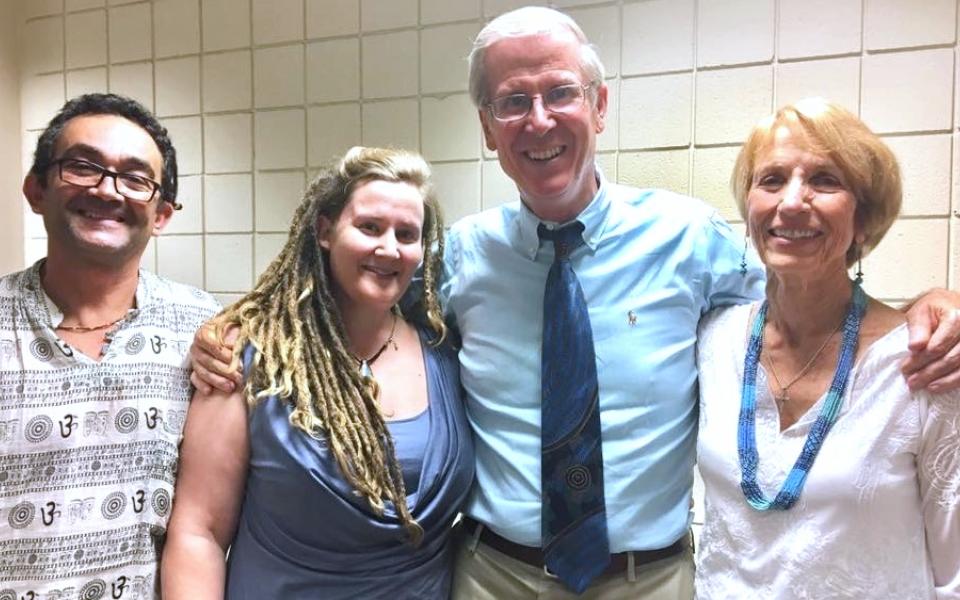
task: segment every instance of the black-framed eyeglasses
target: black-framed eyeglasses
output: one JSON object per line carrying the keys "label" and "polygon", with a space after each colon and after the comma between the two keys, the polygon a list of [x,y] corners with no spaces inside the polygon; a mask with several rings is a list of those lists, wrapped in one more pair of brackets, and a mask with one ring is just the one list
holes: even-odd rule
{"label": "black-framed eyeglasses", "polygon": [[114,185],[116,192],[132,202],[149,203],[161,188],[161,184],[144,176],[113,171],[94,163],[85,160],[72,158],[63,158],[53,162],[52,165],[57,165],[60,179],[64,182],[73,185],[83,187],[98,187],[105,177],[111,177],[114,181]]}
{"label": "black-framed eyeglasses", "polygon": [[532,108],[534,98],[539,96],[545,110],[553,113],[568,114],[576,111],[583,105],[587,92],[595,84],[593,82],[586,84],[566,84],[557,86],[542,94],[529,95],[524,93],[510,94],[493,99],[486,106],[494,118],[503,122],[510,122],[520,120],[527,116]]}

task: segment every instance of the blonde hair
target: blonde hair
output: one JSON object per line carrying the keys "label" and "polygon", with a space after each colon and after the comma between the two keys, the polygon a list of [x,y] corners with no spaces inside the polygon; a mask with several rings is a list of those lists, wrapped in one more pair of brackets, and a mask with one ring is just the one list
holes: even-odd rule
{"label": "blonde hair", "polygon": [[443,250],[443,226],[439,206],[433,193],[428,165],[419,155],[399,150],[357,147],[350,149],[336,167],[312,180],[293,218],[288,240],[278,256],[260,277],[254,289],[223,312],[217,323],[218,336],[231,326],[239,327],[239,336],[234,346],[235,359],[248,343],[256,350],[243,391],[251,408],[262,399],[273,395],[292,404],[291,425],[314,437],[325,439],[343,477],[380,515],[387,500],[393,503],[400,520],[415,544],[419,543],[423,531],[409,513],[401,470],[396,458],[392,439],[377,403],[377,384],[361,376],[356,362],[348,350],[341,315],[333,297],[325,253],[317,241],[317,222],[321,216],[335,222],[357,187],[373,179],[408,183],[417,188],[424,200],[423,245],[423,294],[411,316],[433,333],[432,343],[439,344],[447,334],[437,298],[437,277]]}
{"label": "blonde hair", "polygon": [[758,157],[770,149],[778,129],[784,127],[801,136],[810,151],[826,156],[838,166],[856,199],[856,220],[866,238],[861,244],[853,243],[847,252],[847,266],[853,265],[859,255],[865,256],[879,243],[899,214],[902,201],[902,182],[898,163],[890,148],[857,117],[839,105],[820,98],[809,98],[785,106],[756,125],[741,148],[731,178],[733,193],[742,216],[746,219],[746,201],[753,182],[754,172]]}

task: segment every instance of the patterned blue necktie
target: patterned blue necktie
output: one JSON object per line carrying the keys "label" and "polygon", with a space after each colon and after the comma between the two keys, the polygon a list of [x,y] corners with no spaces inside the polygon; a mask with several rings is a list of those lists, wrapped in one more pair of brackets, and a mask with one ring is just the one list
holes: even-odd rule
{"label": "patterned blue necktie", "polygon": [[541,376],[542,394],[542,516],[541,535],[546,567],[571,589],[580,594],[609,565],[610,557],[604,499],[600,417],[598,402],[598,388],[592,330],[584,294],[568,257],[582,242],[583,224],[576,222],[557,230],[550,230],[541,224],[538,228],[539,238],[554,242],[555,259],[549,271],[544,294]]}

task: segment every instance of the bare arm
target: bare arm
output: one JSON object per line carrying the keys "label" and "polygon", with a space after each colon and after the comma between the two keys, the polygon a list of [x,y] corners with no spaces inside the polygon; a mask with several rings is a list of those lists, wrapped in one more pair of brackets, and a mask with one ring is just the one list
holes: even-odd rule
{"label": "bare arm", "polygon": [[241,508],[249,461],[249,435],[247,425],[247,408],[242,393],[205,395],[198,391],[193,397],[186,421],[173,509],[161,565],[163,600],[180,600],[223,599],[225,584],[225,553],[233,538]]}
{"label": "bare arm", "polygon": [[208,321],[196,332],[190,352],[192,369],[191,376],[191,381],[198,391],[208,394],[215,389],[227,393],[232,392],[239,387],[242,380],[240,365],[232,363],[233,353],[233,346],[232,341],[236,336],[236,330],[227,330],[224,335],[225,341],[218,340],[215,330],[215,321]]}
{"label": "bare arm", "polygon": [[911,390],[926,389],[935,393],[960,389],[960,293],[942,289],[933,289],[908,305],[907,310],[911,356],[901,366]]}

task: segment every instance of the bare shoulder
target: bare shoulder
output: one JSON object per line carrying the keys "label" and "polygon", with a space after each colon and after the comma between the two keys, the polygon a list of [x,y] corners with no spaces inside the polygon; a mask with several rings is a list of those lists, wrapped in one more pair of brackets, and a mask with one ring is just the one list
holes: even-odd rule
{"label": "bare shoulder", "polygon": [[866,314],[861,325],[861,341],[868,344],[883,336],[907,321],[904,313],[871,297],[870,297]]}

